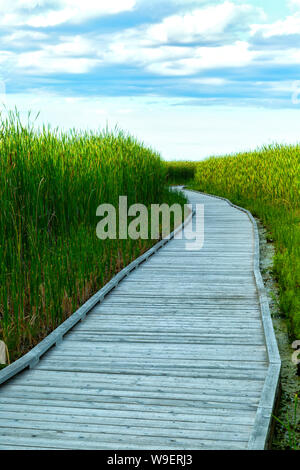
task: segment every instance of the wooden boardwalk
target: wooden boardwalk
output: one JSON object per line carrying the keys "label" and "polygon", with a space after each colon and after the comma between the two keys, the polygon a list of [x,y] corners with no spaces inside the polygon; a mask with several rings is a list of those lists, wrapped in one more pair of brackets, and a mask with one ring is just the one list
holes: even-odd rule
{"label": "wooden boardwalk", "polygon": [[[258,242],[256,225],[249,214],[238,209],[223,199],[186,191],[191,203],[205,204],[205,241],[201,251],[186,251],[186,240],[173,239],[159,244],[160,249],[142,264],[134,264],[117,278],[117,282],[124,278],[110,293],[114,281],[89,303],[29,354],[0,373],[0,449],[7,449],[220,449],[261,449],[265,447],[279,378],[280,362],[267,301],[258,267]],[[196,220],[186,224],[187,231]]]}

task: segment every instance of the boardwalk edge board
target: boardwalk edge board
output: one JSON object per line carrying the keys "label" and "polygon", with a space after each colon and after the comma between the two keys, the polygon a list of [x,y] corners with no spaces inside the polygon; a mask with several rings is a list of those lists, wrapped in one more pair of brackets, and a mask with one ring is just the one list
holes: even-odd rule
{"label": "boardwalk edge board", "polygon": [[273,413],[274,408],[278,392],[281,367],[281,361],[275,334],[272,322],[268,299],[259,266],[260,260],[260,248],[259,235],[256,221],[252,215],[248,210],[234,204],[228,199],[218,196],[190,189],[188,191],[223,200],[233,207],[247,214],[252,224],[254,235],[254,273],[259,299],[263,326],[269,361],[269,366],[256,416],[253,430],[248,443],[248,450],[262,450],[267,448]]}
{"label": "boardwalk edge board", "polygon": [[131,272],[175,237],[175,235],[183,229],[191,220],[195,214],[193,210],[184,221],[170,234],[163,238],[146,252],[124,268],[116,275],[100,290],[95,294],[77,310],[66,320],[38,344],[22,357],[6,367],[0,373],[0,385],[4,383],[17,374],[28,367],[32,368],[37,365],[41,357],[53,346],[62,342],[64,335],[70,331],[77,323],[85,319],[86,316],[97,304],[102,302],[107,294],[113,289]]}

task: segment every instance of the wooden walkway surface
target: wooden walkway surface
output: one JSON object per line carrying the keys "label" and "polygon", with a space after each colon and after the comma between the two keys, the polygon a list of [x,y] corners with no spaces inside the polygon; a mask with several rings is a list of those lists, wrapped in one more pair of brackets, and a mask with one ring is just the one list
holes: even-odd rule
{"label": "wooden walkway surface", "polygon": [[161,247],[156,253],[130,273],[99,303],[92,308],[84,321],[79,322],[38,361],[33,359],[29,368],[13,375],[25,366],[21,359],[19,369],[13,364],[0,372],[3,384],[0,388],[0,449],[7,449],[225,449],[261,449],[265,447],[279,378],[280,362],[267,302],[258,267],[258,244],[256,226],[249,215],[221,199],[186,190],[191,203],[205,204],[205,241],[201,251],[189,251],[185,249],[186,240],[173,239]]}

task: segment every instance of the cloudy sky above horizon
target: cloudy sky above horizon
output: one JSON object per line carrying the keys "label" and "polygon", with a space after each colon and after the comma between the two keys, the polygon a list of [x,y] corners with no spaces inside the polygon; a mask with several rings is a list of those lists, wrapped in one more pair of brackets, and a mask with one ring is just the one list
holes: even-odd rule
{"label": "cloudy sky above horizon", "polygon": [[15,106],[24,114],[29,110],[41,112],[39,121],[66,129],[72,127],[94,129],[118,125],[162,153],[165,159],[200,159],[212,154],[228,153],[253,148],[276,141],[283,142],[299,142],[300,78],[300,0],[224,0],[218,1],[196,0],[18,0],[14,1],[0,0],[0,97],[9,109]]}

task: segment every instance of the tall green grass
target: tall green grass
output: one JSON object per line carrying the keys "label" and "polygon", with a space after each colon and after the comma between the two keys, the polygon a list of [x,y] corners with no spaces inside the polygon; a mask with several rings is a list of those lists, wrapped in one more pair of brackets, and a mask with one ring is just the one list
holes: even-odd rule
{"label": "tall green grass", "polygon": [[197,164],[196,162],[182,161],[173,161],[171,162],[165,162],[165,165],[167,173],[167,178],[168,184],[183,184],[189,181],[194,179],[196,171]]}
{"label": "tall green grass", "polygon": [[105,133],[70,132],[62,133],[45,128],[36,132],[31,125],[23,126],[17,113],[10,113],[0,122],[0,337],[7,344],[11,359],[16,359],[33,346],[65,319],[79,306],[101,287],[119,270],[149,248],[155,242],[148,240],[110,240],[100,241],[96,236],[96,209],[100,203],[111,203],[117,207],[119,195],[128,195],[128,205],[138,202],[145,204],[183,202],[182,196],[170,193],[165,187],[166,174],[164,166],[158,154],[146,148],[132,137],[121,132]]}
{"label": "tall green grass", "polygon": [[[276,251],[274,262],[274,272],[279,284],[281,311],[285,313],[290,329],[290,333],[295,337],[300,338],[300,204],[300,146],[290,146],[275,145],[268,147],[264,147],[253,152],[243,153],[233,156],[213,157],[201,162],[198,162],[193,187],[201,191],[225,197],[229,199],[236,204],[248,209],[256,216],[260,218],[268,230],[270,239],[274,240]],[[185,170],[185,165],[182,166],[182,175]],[[178,182],[183,183],[180,177]]]}

